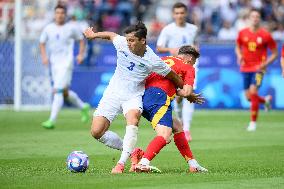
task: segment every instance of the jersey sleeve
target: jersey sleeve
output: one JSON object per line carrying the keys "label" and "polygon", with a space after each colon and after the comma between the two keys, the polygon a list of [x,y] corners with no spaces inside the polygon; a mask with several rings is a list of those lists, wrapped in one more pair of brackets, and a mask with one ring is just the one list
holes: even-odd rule
{"label": "jersey sleeve", "polygon": [[276,48],[277,46],[276,42],[272,37],[270,33],[269,32],[267,36],[268,44],[268,48],[271,50]]}
{"label": "jersey sleeve", "polygon": [[284,59],[284,46],[283,44],[282,49],[281,55]]}
{"label": "jersey sleeve", "polygon": [[39,42],[42,43],[46,43],[48,39],[47,28],[45,27],[42,32],[40,36]]}
{"label": "jersey sleeve", "polygon": [[156,55],[155,56],[153,59],[153,63],[152,72],[154,72],[158,74],[163,76],[164,78],[171,70],[171,69],[161,58]]}
{"label": "jersey sleeve", "polygon": [[184,80],[184,84],[187,84],[193,87],[194,85],[195,75],[195,71],[194,67],[187,67],[189,68],[185,68],[187,69]]}
{"label": "jersey sleeve", "polygon": [[161,32],[158,38],[157,42],[157,46],[166,47],[168,39],[167,35],[167,31],[165,27]]}
{"label": "jersey sleeve", "polygon": [[122,50],[127,47],[127,42],[125,37],[123,36],[118,35],[114,37],[113,40],[114,47],[115,47],[117,51]]}

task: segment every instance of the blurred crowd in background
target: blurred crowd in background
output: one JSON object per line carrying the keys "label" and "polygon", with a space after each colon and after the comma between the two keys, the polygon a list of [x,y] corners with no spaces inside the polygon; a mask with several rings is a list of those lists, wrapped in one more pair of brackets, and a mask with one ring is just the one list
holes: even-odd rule
{"label": "blurred crowd in background", "polygon": [[[178,0],[57,0],[22,0],[23,4],[23,36],[27,38],[37,38],[45,25],[52,21],[55,7],[57,3],[66,5],[68,12],[68,19],[77,24],[83,30],[88,26],[92,26],[98,31],[106,30],[115,32],[122,33],[124,27],[138,20],[143,20],[146,24],[149,30],[149,40],[155,41],[161,30],[166,24],[172,21],[171,10],[172,5]],[[247,25],[248,12],[250,8],[256,8],[261,10],[264,27],[271,31],[275,40],[284,40],[284,0],[190,0],[180,0],[188,6],[188,22],[198,25],[199,31],[199,41],[215,41],[219,40],[230,41],[235,40],[238,31]],[[0,38],[11,38],[14,34],[14,6],[15,0],[0,0]]]}

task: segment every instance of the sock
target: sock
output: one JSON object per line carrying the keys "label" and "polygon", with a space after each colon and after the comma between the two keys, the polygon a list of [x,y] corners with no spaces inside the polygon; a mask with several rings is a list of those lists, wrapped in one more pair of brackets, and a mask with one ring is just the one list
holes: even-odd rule
{"label": "sock", "polygon": [[55,93],[54,96],[52,104],[50,118],[48,119],[54,122],[56,119],[59,112],[62,107],[64,102],[63,93]]}
{"label": "sock", "polygon": [[129,125],[127,126],[126,127],[126,132],[123,141],[123,148],[120,159],[119,159],[118,163],[123,164],[125,164],[127,160],[130,156],[132,152],[133,151],[137,141],[138,127],[134,125]]}
{"label": "sock", "polygon": [[146,158],[142,158],[139,163],[139,164],[143,165],[147,165],[146,166],[150,164],[150,161]]}
{"label": "sock", "polygon": [[185,136],[184,132],[182,132],[174,134],[174,140],[175,144],[177,147],[180,153],[185,159],[187,161],[191,159],[194,159],[193,155],[190,148]]}
{"label": "sock", "polygon": [[183,130],[185,131],[189,131],[190,129],[192,117],[194,110],[194,104],[184,99],[183,100],[182,114]]}
{"label": "sock", "polygon": [[149,144],[143,156],[143,158],[145,158],[149,160],[150,161],[155,157],[166,144],[166,140],[161,136],[156,136]]}
{"label": "sock", "polygon": [[252,94],[251,97],[251,110],[250,108],[251,114],[251,121],[257,122],[256,121],[258,116],[259,104],[259,99],[257,94]]}
{"label": "sock", "polygon": [[68,98],[67,98],[69,102],[73,104],[75,106],[81,109],[84,107],[84,103],[83,102],[74,91],[70,90],[68,92]]}
{"label": "sock", "polygon": [[115,132],[111,131],[106,131],[103,136],[99,139],[97,140],[100,142],[111,148],[116,149],[122,151],[123,146],[123,142],[122,140]]}

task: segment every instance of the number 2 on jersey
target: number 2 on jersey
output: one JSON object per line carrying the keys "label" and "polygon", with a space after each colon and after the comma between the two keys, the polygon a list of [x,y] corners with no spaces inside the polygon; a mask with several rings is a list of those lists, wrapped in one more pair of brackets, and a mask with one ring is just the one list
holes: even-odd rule
{"label": "number 2 on jersey", "polygon": [[133,71],[134,67],[135,67],[135,63],[131,62],[130,61],[130,66],[126,67],[131,71]]}
{"label": "number 2 on jersey", "polygon": [[169,67],[171,67],[175,64],[174,60],[170,59],[167,59],[163,61],[167,64],[168,64]]}

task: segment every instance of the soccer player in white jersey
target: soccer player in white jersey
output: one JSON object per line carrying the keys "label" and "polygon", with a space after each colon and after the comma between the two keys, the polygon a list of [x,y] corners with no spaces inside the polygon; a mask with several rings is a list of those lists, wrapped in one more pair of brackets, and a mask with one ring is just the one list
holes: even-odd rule
{"label": "soccer player in white jersey", "polygon": [[[181,46],[186,45],[196,45],[196,39],[198,30],[197,26],[186,22],[187,14],[187,6],[184,4],[179,2],[174,4],[172,10],[174,22],[169,24],[163,28],[159,37],[157,41],[157,51],[161,53],[169,53],[174,56],[176,56],[178,51]],[[190,132],[190,128],[192,117],[194,110],[194,104],[178,96],[174,105],[174,109],[179,120],[183,121],[182,122],[185,134],[188,141],[192,140]],[[197,72],[197,67],[195,64],[195,69]]]}
{"label": "soccer player in white jersey", "polygon": [[43,64],[47,66],[50,62],[51,70],[51,74],[53,82],[53,100],[51,110],[50,118],[46,121],[42,123],[42,126],[49,129],[54,128],[55,122],[58,114],[63,105],[64,100],[68,100],[72,104],[81,109],[81,122],[87,122],[89,118],[90,107],[87,103],[83,103],[82,101],[75,92],[69,89],[70,84],[71,82],[74,58],[73,57],[73,48],[75,40],[79,40],[80,44],[79,53],[77,57],[77,61],[79,64],[83,62],[84,45],[83,36],[81,32],[71,24],[65,23],[66,15],[66,8],[58,4],[55,8],[55,17],[54,21],[45,27],[40,37],[40,50]]}
{"label": "soccer player in white jersey", "polygon": [[[84,33],[88,39],[93,39],[98,38],[110,40],[114,45],[117,51],[117,64],[115,72],[108,85],[99,104],[97,109],[94,114],[93,121],[91,129],[91,133],[94,138],[108,146],[122,151],[121,156],[116,166],[112,170],[112,174],[123,173],[124,169],[124,165],[131,154],[137,141],[138,123],[141,116],[143,104],[142,103],[142,98],[145,88],[145,79],[151,72],[155,72],[173,81],[173,82],[177,87],[182,88],[183,86],[183,80],[165,64],[153,51],[146,43],[147,29],[142,22],[138,22],[136,25],[132,25],[126,28],[125,33],[125,37],[112,32],[100,32],[94,33],[90,27]],[[123,141],[120,138],[116,133],[108,130],[111,123],[116,116],[116,115],[122,111],[127,122],[126,131]]]}

